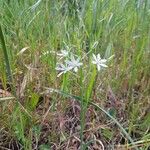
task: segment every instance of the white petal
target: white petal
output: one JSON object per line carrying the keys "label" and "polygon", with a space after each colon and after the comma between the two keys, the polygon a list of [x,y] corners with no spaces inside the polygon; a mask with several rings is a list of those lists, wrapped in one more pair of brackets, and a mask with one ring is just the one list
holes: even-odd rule
{"label": "white petal", "polygon": [[77,66],[76,68],[75,66],[74,71],[77,72],[78,70]]}
{"label": "white petal", "polygon": [[66,68],[68,69],[65,71],[69,71],[74,68],[71,66],[70,66]]}
{"label": "white petal", "polygon": [[94,60],[97,60],[96,55],[94,53],[93,56]]}
{"label": "white petal", "polygon": [[60,77],[63,73],[64,72],[60,72],[57,76],[58,77]]}
{"label": "white petal", "polygon": [[58,56],[65,57],[68,55],[68,51],[64,50],[61,50],[61,53],[57,53]]}
{"label": "white petal", "polygon": [[63,54],[59,53],[56,54],[59,56],[63,56]]}
{"label": "white petal", "polygon": [[78,63],[78,67],[79,66],[83,65],[83,63]]}
{"label": "white petal", "polygon": [[98,60],[101,60],[100,54],[98,54],[97,57]]}
{"label": "white petal", "polygon": [[98,64],[97,67],[97,68],[99,72],[101,68]]}
{"label": "white petal", "polygon": [[108,66],[104,64],[100,64],[100,66],[104,67],[108,67]]}
{"label": "white petal", "polygon": [[62,69],[63,68],[58,67],[54,68],[58,71]]}
{"label": "white petal", "polygon": [[72,66],[73,65],[71,61],[67,60],[65,61],[67,65]]}
{"label": "white petal", "polygon": [[60,70],[64,70],[64,69],[60,67],[56,67],[55,69],[59,71]]}
{"label": "white petal", "polygon": [[61,50],[61,53],[65,54],[69,52],[65,50]]}
{"label": "white petal", "polygon": [[92,62],[93,64],[97,64],[97,62],[93,61]]}
{"label": "white petal", "polygon": [[65,63],[69,64],[67,63],[71,62],[67,59],[66,61],[65,59]]}

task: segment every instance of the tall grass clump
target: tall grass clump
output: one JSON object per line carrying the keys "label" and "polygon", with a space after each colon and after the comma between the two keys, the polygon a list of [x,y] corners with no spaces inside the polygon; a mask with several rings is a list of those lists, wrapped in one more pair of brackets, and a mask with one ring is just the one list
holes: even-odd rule
{"label": "tall grass clump", "polygon": [[126,0],[119,1],[113,0],[56,0],[21,0],[0,0],[0,25],[0,53],[0,94],[0,134],[6,137],[5,143],[0,136],[0,149],[67,149],[92,149],[96,148],[103,149],[148,149],[150,144],[150,135],[149,128],[150,124],[149,109],[149,100],[150,82],[149,78],[150,62],[150,27],[149,23],[150,17],[150,2],[141,0],[132,1]]}

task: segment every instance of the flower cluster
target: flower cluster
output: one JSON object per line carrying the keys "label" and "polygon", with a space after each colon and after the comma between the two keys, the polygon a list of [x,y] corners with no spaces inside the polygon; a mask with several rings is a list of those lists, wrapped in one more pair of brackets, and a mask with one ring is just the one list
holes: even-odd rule
{"label": "flower cluster", "polygon": [[[77,57],[77,58],[71,53],[69,56],[69,52],[65,50],[62,50],[61,53],[60,53],[56,55],[60,56],[60,59],[65,58],[65,64],[59,63],[61,64],[57,64],[57,67],[55,69],[60,72],[59,73],[57,76],[58,78],[61,75],[73,70],[75,72],[79,71],[78,70],[83,64],[84,63],[80,62],[80,57]],[[102,59],[100,55],[101,54],[94,55],[96,54],[93,54],[92,61],[93,64],[97,66],[97,70],[100,71],[102,67],[109,67],[106,64],[107,60],[106,59]]]}
{"label": "flower cluster", "polygon": [[81,62],[80,63],[80,59],[78,56],[77,60],[73,54],[72,53],[70,57],[69,58],[69,53],[66,53],[68,52],[64,50],[58,55],[62,57],[60,58],[65,58],[66,56],[65,64],[57,64],[56,70],[61,72],[56,76],[58,77],[63,74],[67,73],[69,71],[74,70],[72,71],[77,72],[79,67],[84,64]]}

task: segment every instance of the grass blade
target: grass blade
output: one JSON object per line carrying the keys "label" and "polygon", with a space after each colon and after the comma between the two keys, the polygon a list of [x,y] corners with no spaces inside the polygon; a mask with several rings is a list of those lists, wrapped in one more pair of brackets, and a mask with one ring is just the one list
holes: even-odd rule
{"label": "grass blade", "polygon": [[12,74],[10,64],[7,50],[5,42],[4,34],[3,33],[1,23],[0,26],[0,39],[1,43],[4,56],[5,63],[6,65],[6,69],[8,76],[8,80],[11,85],[13,82]]}
{"label": "grass blade", "polygon": [[4,101],[11,100],[15,99],[15,97],[5,97],[3,98],[4,97],[0,98],[0,102]]}

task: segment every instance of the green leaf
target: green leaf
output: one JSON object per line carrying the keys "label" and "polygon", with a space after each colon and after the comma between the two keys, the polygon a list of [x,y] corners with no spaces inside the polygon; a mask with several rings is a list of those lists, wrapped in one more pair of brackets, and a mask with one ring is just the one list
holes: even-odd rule
{"label": "green leaf", "polygon": [[4,56],[5,64],[6,64],[6,68],[8,76],[8,79],[11,84],[13,83],[13,81],[11,69],[10,65],[9,58],[6,46],[5,41],[4,34],[3,33],[1,23],[0,25],[0,40],[3,52]]}
{"label": "green leaf", "polygon": [[36,93],[32,93],[31,98],[30,100],[29,98],[29,103],[27,104],[30,109],[33,110],[36,108],[37,104],[39,101],[39,95]]}
{"label": "green leaf", "polygon": [[49,145],[43,144],[42,145],[41,144],[39,148],[41,149],[39,150],[50,150],[51,149]]}
{"label": "green leaf", "polygon": [[114,131],[109,130],[111,129],[105,128],[100,130],[103,130],[101,131],[104,137],[105,137],[110,140],[112,139],[114,133],[112,132]]}
{"label": "green leaf", "polygon": [[91,96],[94,84],[96,79],[97,71],[95,66],[94,65],[92,73],[89,84],[88,85],[85,95],[85,98],[87,102],[88,102]]}

